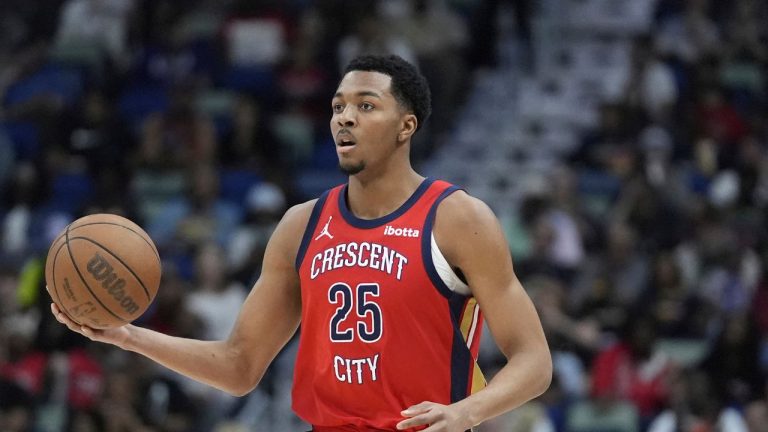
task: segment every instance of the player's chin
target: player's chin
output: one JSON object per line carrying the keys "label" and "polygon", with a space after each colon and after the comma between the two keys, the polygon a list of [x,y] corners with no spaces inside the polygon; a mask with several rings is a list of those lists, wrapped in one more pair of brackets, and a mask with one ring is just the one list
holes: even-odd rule
{"label": "player's chin", "polygon": [[365,162],[363,161],[354,162],[348,161],[340,161],[339,166],[340,171],[346,175],[353,175],[357,174],[361,172],[365,169]]}

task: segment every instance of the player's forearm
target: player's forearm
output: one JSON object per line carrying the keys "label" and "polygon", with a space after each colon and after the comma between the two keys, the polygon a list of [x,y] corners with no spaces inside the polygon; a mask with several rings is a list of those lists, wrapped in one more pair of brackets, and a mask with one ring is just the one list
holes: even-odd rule
{"label": "player's forearm", "polygon": [[540,353],[536,352],[520,352],[509,358],[508,363],[495,375],[486,388],[455,404],[475,425],[509,411],[542,394],[550,385],[552,374],[552,367],[551,358],[548,351]]}
{"label": "player's forearm", "polygon": [[131,326],[128,338],[119,347],[141,354],[170,369],[198,381],[234,395],[243,395],[252,389],[256,383],[238,352],[225,341],[204,341],[171,336],[144,328]]}

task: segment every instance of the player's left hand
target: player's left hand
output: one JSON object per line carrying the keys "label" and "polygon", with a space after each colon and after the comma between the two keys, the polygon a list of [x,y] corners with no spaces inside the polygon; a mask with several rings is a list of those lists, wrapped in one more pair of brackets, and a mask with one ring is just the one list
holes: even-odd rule
{"label": "player's left hand", "polygon": [[397,430],[404,430],[415,427],[428,425],[428,427],[421,432],[464,432],[472,427],[468,418],[453,405],[444,405],[432,402],[424,402],[410,407],[400,412],[403,416],[408,418],[397,424]]}

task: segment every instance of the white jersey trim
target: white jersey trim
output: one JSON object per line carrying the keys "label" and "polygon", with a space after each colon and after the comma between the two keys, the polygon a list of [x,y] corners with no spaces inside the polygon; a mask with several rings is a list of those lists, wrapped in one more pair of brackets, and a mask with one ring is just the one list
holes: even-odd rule
{"label": "white jersey trim", "polygon": [[431,254],[433,263],[436,270],[441,279],[450,290],[459,294],[466,295],[470,295],[471,292],[467,284],[460,279],[453,270],[443,255],[439,248],[435,239],[434,234],[431,233]]}

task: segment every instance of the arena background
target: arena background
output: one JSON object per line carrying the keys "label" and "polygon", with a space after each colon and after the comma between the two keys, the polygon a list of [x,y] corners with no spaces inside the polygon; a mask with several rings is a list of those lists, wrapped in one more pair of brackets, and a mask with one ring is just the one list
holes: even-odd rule
{"label": "arena background", "polygon": [[[157,300],[137,323],[179,336],[225,338],[241,302],[258,274],[266,238],[285,209],[343,180],[328,131],[329,103],[343,64],[359,52],[395,53],[418,64],[433,86],[434,115],[414,142],[414,163],[423,173],[453,181],[490,204],[504,225],[520,278],[540,312],[555,362],[555,378],[549,392],[511,414],[484,424],[479,431],[767,431],[768,303],[766,208],[768,201],[768,74],[768,4],[761,0],[389,0],[385,1],[299,0],[2,0],[0,12],[0,431],[105,431],[306,431],[289,410],[294,343],[281,354],[258,389],[245,398],[234,398],[182,378],[143,359],[71,334],[51,318],[41,272],[52,236],[73,219],[96,211],[123,214],[145,227],[160,248],[165,273]],[[479,361],[490,377],[503,360],[487,339]]]}

